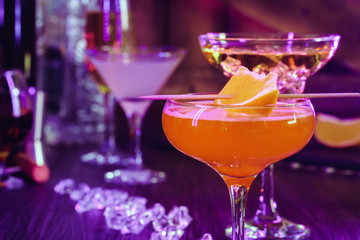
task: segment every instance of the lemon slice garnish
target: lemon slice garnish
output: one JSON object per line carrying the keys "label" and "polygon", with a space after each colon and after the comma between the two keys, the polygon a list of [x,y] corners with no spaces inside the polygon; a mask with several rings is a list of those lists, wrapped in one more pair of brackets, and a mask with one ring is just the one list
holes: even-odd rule
{"label": "lemon slice garnish", "polygon": [[[277,74],[271,73],[267,75],[263,74],[258,74],[254,72],[249,71],[246,67],[240,67],[236,74],[233,75],[224,87],[219,94],[222,95],[233,95],[233,97],[229,99],[216,99],[214,103],[218,105],[227,104],[225,105],[232,104],[250,106],[261,106],[273,104],[277,102],[279,91],[277,88]],[[273,109],[274,108],[269,107],[267,108],[255,108],[250,111],[245,111],[251,114],[250,112],[257,113],[266,116],[270,115]],[[239,109],[227,109],[227,111],[235,112],[239,112]],[[242,109],[241,112],[245,112]]]}
{"label": "lemon slice garnish", "polygon": [[329,147],[340,148],[350,147],[360,145],[360,118],[341,119],[335,116],[323,113],[318,113],[315,128],[314,136],[316,140],[324,145]]}

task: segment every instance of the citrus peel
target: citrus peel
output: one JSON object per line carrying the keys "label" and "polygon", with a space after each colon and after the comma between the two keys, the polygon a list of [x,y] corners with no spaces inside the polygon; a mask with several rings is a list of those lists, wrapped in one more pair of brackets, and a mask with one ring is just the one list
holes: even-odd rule
{"label": "citrus peel", "polygon": [[343,148],[355,146],[360,145],[360,118],[355,118],[341,119],[335,116],[328,114],[322,113],[318,113],[315,127],[314,136],[316,140],[326,146],[336,148]]}
{"label": "citrus peel", "polygon": [[[278,98],[279,92],[277,88],[277,74],[271,73],[267,75],[263,74],[258,74],[249,70],[245,67],[240,67],[236,74],[234,74],[220,92],[219,95],[233,95],[233,97],[228,99],[216,99],[215,102],[216,105],[227,105],[231,104],[235,105],[254,106],[254,107],[267,105],[276,104]],[[260,114],[264,116],[270,115],[273,109],[272,107],[268,107],[264,108],[255,108],[246,110],[246,113],[251,114]],[[232,109],[228,108],[227,111],[230,112],[244,112],[245,109],[240,110],[236,108]]]}

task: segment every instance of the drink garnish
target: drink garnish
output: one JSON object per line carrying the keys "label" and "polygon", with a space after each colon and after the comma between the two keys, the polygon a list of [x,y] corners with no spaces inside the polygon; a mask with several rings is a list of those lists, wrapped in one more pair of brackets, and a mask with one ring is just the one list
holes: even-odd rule
{"label": "drink garnish", "polygon": [[[236,105],[253,106],[263,106],[267,105],[276,104],[278,98],[279,92],[277,88],[277,74],[273,73],[267,74],[269,75],[255,73],[242,66],[230,79],[220,92],[219,95],[233,95],[233,98],[219,99],[215,99],[214,103],[218,105],[227,105],[232,104]],[[256,114],[260,114],[264,116],[270,115],[273,109],[272,107],[268,107],[264,108],[253,108],[246,111],[247,113]],[[228,112],[238,112],[240,109],[227,109]],[[242,113],[245,109],[241,109]]]}
{"label": "drink garnish", "polygon": [[[235,95],[226,95],[212,94],[199,93],[195,94],[171,94],[151,95],[139,96],[138,98],[142,99],[155,100],[205,100],[224,99],[228,99],[233,97]],[[313,93],[291,94],[280,94],[279,93],[278,98],[331,98],[360,97],[360,93],[358,92],[346,92],[344,93]]]}
{"label": "drink garnish", "polygon": [[326,146],[336,148],[343,148],[355,146],[360,145],[360,117],[354,118],[341,119],[335,116],[323,113],[318,113],[317,118],[314,135],[315,139],[319,142]]}

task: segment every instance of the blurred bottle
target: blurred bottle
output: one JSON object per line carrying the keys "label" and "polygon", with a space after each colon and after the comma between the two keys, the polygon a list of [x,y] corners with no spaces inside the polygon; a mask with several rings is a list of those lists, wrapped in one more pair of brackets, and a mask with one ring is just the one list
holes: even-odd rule
{"label": "blurred bottle", "polygon": [[25,74],[28,86],[35,86],[36,70],[35,37],[35,0],[14,0],[10,1],[6,0],[0,0],[0,68],[3,70],[19,69]]}
{"label": "blurred bottle", "polygon": [[[44,130],[44,138],[47,143],[54,144],[62,143],[67,144],[79,144],[87,142],[99,143],[103,141],[105,107],[104,106],[104,98],[100,93],[108,90],[98,89],[93,80],[95,72],[89,73],[85,63],[85,48],[107,45],[117,45],[124,50],[130,49],[134,42],[132,33],[131,14],[129,0],[36,0],[36,35],[37,71],[37,87],[44,90],[47,95],[47,111]],[[99,81],[102,80],[97,76]]]}
{"label": "blurred bottle", "polygon": [[[85,35],[87,52],[93,52],[98,48],[111,48],[110,50],[125,52],[131,51],[135,46],[133,25],[131,19],[130,5],[129,0],[89,0],[88,9],[86,16],[86,20]],[[113,97],[109,88],[99,72],[88,58],[86,64],[89,74],[103,96],[105,113],[103,121],[104,123],[104,137],[100,149],[93,151],[82,156],[82,160],[86,162],[92,162],[96,164],[112,163],[120,160],[119,157],[121,154],[116,147],[115,126],[114,121],[116,105]]]}
{"label": "blurred bottle", "polygon": [[[85,29],[86,49],[93,49],[106,46],[111,46],[122,52],[127,52],[135,49],[135,31],[132,19],[132,14],[130,2],[129,0],[89,0],[88,10],[86,16],[86,25]],[[110,91],[103,80],[100,75],[96,70],[94,66],[93,67],[89,61],[88,65],[88,69],[100,92],[105,95]]]}
{"label": "blurred bottle", "polygon": [[101,142],[104,130],[103,119],[104,114],[103,99],[99,93],[94,83],[89,79],[89,75],[84,62],[86,42],[84,36],[87,8],[87,1],[77,0],[66,0],[62,1],[52,0],[37,0],[36,5],[36,33],[37,70],[38,74],[37,81],[37,87],[46,92],[46,111],[44,131],[44,140],[50,144],[69,144],[96,143]]}
{"label": "blurred bottle", "polygon": [[135,46],[135,30],[132,17],[131,5],[129,0],[90,0],[86,17],[86,28],[85,30],[86,34],[87,48],[93,48],[101,46],[113,46],[117,47],[122,51],[131,51]]}
{"label": "blurred bottle", "polygon": [[46,165],[45,155],[42,148],[42,128],[43,98],[37,98],[38,94],[34,87],[37,85],[37,70],[35,13],[36,11],[36,0],[15,0],[11,1],[5,0],[0,0],[0,66],[1,70],[5,70],[14,79],[25,79],[26,85],[24,90],[29,94],[31,101],[31,111],[33,112],[31,120],[33,124],[28,126],[32,128],[31,129],[25,140],[18,145],[17,148],[22,149],[24,153],[19,153],[19,157],[13,159],[15,164],[20,167],[21,171],[25,172],[37,181],[45,181],[48,177],[49,171]]}

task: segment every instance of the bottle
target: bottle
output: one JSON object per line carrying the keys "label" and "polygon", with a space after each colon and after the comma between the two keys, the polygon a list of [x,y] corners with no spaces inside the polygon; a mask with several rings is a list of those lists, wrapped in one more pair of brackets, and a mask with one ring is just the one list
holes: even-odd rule
{"label": "bottle", "polygon": [[85,36],[87,44],[87,48],[91,49],[96,47],[107,46],[114,46],[119,48],[123,52],[134,50],[136,44],[135,37],[135,30],[132,17],[131,4],[130,0],[90,0],[86,18],[86,23]]}
{"label": "bottle", "polygon": [[[122,52],[127,52],[132,51],[135,47],[135,42],[134,25],[132,21],[131,7],[129,0],[90,0],[86,16],[85,36],[86,42],[86,49],[91,49],[100,48],[106,46],[111,46]],[[105,95],[111,91],[94,67],[89,61],[88,65],[88,69],[100,92]]]}
{"label": "bottle", "polygon": [[35,0],[14,0],[12,1],[1,1],[2,6],[0,7],[4,10],[4,14],[0,16],[1,54],[0,67],[4,70],[18,69],[22,71],[26,78],[28,86],[35,86],[36,82],[36,65],[35,42],[36,37],[35,34]]}
{"label": "bottle", "polygon": [[37,38],[36,45],[38,64],[38,88],[46,92],[46,108],[47,113],[44,123],[44,139],[47,143],[52,145],[61,144],[70,145],[88,143],[98,143],[102,137],[104,127],[102,121],[104,113],[103,100],[94,83],[89,78],[88,72],[85,66],[84,59],[86,42],[84,38],[85,20],[87,6],[84,1],[76,0],[66,0],[62,1],[52,0],[38,0],[36,8],[37,12],[36,16]]}

